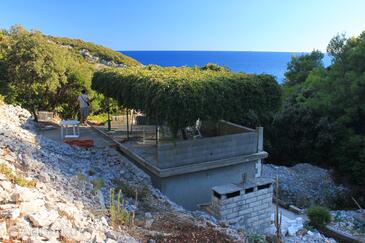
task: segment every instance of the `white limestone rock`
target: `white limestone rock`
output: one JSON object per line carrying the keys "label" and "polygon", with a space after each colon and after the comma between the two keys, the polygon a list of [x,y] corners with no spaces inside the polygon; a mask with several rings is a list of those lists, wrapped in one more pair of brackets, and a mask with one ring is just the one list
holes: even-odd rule
{"label": "white limestone rock", "polygon": [[72,225],[70,221],[62,217],[62,218],[57,219],[50,227],[51,230],[56,231],[61,231],[63,229],[72,227]]}
{"label": "white limestone rock", "polygon": [[81,232],[73,228],[69,227],[70,228],[63,228],[60,232],[60,236],[61,236],[66,239],[81,242],[90,242],[91,238],[91,234],[87,232]]}
{"label": "white limestone rock", "polygon": [[26,214],[38,212],[46,210],[44,201],[42,199],[38,199],[33,201],[28,202],[24,202],[20,203],[19,207],[20,209],[21,214]]}
{"label": "white limestone rock", "polygon": [[39,227],[44,227],[48,226],[56,221],[59,216],[57,212],[54,210],[50,210],[52,211],[43,211],[35,213],[28,215],[29,220],[31,221],[34,226]]}
{"label": "white limestone rock", "polygon": [[5,240],[9,239],[6,225],[6,222],[0,222],[0,239]]}
{"label": "white limestone rock", "polygon": [[4,191],[8,192],[8,193],[12,192],[13,188],[13,184],[9,181],[0,181],[0,187],[2,187]]}
{"label": "white limestone rock", "polygon": [[23,187],[17,186],[15,187],[15,191],[16,192],[12,193],[11,198],[12,200],[18,202],[30,202],[38,199],[43,197],[38,192],[38,191]]}

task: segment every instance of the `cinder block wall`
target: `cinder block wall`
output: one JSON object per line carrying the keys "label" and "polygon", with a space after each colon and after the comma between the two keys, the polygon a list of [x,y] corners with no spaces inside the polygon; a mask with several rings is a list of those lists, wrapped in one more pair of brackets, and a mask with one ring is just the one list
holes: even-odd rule
{"label": "cinder block wall", "polygon": [[273,188],[271,182],[266,181],[266,182],[252,186],[243,186],[230,185],[227,191],[226,185],[212,188],[212,203],[210,209],[211,213],[219,219],[227,221],[229,223],[239,223],[244,226],[247,231],[252,233],[263,232],[270,224],[272,209],[272,204]]}
{"label": "cinder block wall", "polygon": [[249,132],[247,133],[242,133],[223,136],[205,138],[201,139],[185,141],[180,141],[175,143],[163,144],[159,144],[157,148],[158,152],[157,160],[159,164],[159,168],[168,168],[185,165],[201,162],[210,161],[244,155],[252,154],[257,152],[258,136],[257,132]]}

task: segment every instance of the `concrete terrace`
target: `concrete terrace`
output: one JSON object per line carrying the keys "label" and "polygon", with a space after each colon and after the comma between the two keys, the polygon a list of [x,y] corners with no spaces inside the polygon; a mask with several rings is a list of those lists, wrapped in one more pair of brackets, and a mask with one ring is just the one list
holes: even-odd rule
{"label": "concrete terrace", "polygon": [[262,149],[263,133],[263,128],[251,129],[228,122],[222,121],[208,128],[203,128],[203,137],[188,140],[176,139],[162,135],[158,143],[154,139],[156,126],[148,126],[134,125],[128,139],[125,126],[113,127],[111,132],[104,126],[94,126],[100,133],[114,141],[122,152],[138,166],[151,176],[153,184],[174,201],[188,209],[197,209],[198,205],[207,202],[210,198],[210,191],[212,187],[229,183],[239,183],[244,179],[250,179],[260,176],[261,160],[267,157],[267,153]]}

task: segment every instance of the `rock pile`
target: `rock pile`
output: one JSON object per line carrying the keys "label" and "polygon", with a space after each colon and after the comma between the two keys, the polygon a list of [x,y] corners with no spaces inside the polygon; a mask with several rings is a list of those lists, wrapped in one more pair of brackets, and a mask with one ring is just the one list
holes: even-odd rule
{"label": "rock pile", "polygon": [[365,209],[360,209],[362,210],[344,210],[332,211],[331,213],[332,217],[332,221],[329,225],[337,231],[341,232],[346,235],[347,234],[348,234],[358,239],[362,242],[365,242]]}
{"label": "rock pile", "polygon": [[121,63],[117,63],[113,61],[109,61],[101,58],[96,55],[92,55],[88,50],[84,49],[80,49],[80,53],[84,58],[93,63],[100,63],[107,66],[112,67],[119,68],[123,68],[127,67],[126,65]]}
{"label": "rock pile", "polygon": [[[92,151],[81,150],[67,145],[61,145],[36,135],[34,125],[30,118],[29,112],[20,108],[1,104],[0,109],[0,241],[13,240],[35,242],[45,241],[52,242],[93,242],[136,242],[136,240],[123,230],[115,231],[108,223],[104,216],[98,217],[96,213],[101,207],[98,198],[92,193],[93,187],[87,180],[83,181],[79,177],[87,167],[91,169],[94,155],[101,160],[107,151],[97,155]],[[74,167],[76,159],[80,161],[77,165],[84,164],[84,168]]]}
{"label": "rock pile", "polygon": [[331,176],[330,171],[306,163],[304,164],[298,164],[292,167],[280,166],[269,164],[265,164],[263,168],[263,174],[266,176],[270,176],[274,178],[278,175],[279,179],[280,199],[289,204],[292,204],[301,208],[306,208],[315,203],[332,208],[337,206],[350,198],[348,195],[349,191],[341,185],[336,185]]}

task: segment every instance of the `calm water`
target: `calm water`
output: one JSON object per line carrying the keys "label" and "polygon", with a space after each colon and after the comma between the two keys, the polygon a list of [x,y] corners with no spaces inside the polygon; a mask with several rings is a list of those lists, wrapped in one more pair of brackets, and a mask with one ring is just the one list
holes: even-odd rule
{"label": "calm water", "polygon": [[[146,65],[150,64],[154,64],[162,66],[203,66],[208,63],[215,63],[220,65],[229,67],[232,71],[258,74],[265,73],[274,75],[280,83],[283,81],[285,71],[286,73],[287,64],[290,60],[292,55],[300,55],[304,53],[282,52],[252,52],[230,51],[120,51],[123,53],[133,58]],[[325,63],[329,62],[328,57],[326,57],[324,61]]]}

